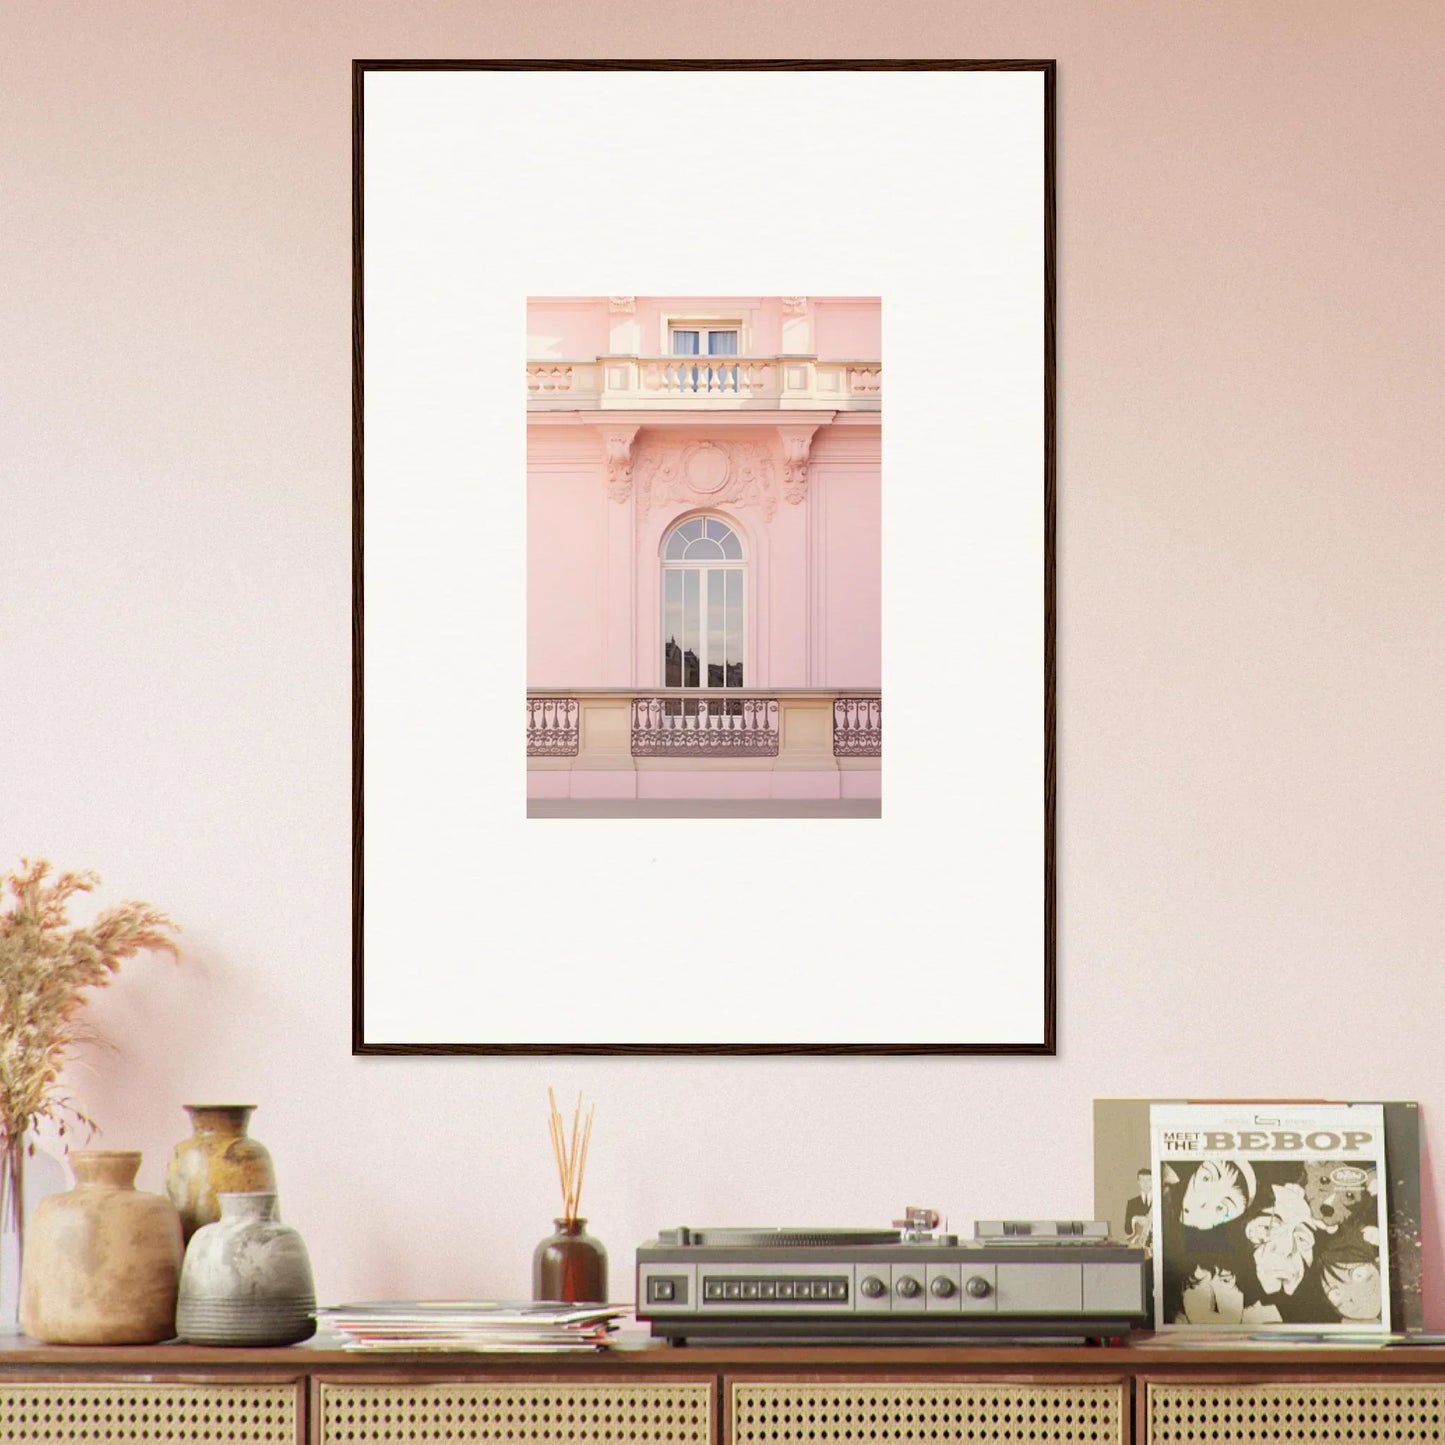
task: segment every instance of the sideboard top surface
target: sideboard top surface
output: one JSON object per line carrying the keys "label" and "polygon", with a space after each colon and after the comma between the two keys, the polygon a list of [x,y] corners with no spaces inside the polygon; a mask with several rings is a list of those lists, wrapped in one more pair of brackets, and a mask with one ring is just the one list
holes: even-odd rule
{"label": "sideboard top surface", "polygon": [[112,1368],[118,1371],[280,1373],[302,1376],[333,1372],[538,1375],[675,1373],[684,1374],[889,1371],[894,1372],[998,1371],[1115,1376],[1163,1372],[1254,1371],[1272,1375],[1342,1371],[1434,1375],[1445,1373],[1445,1345],[1222,1344],[1218,1346],[1155,1344],[1148,1335],[1123,1345],[972,1343],[944,1346],[882,1345],[671,1345],[641,1336],[606,1350],[548,1354],[492,1352],[369,1351],[346,1349],[327,1339],[281,1348],[219,1348],[170,1343],[146,1346],[55,1346],[13,1336],[0,1349],[0,1371],[15,1373],[55,1370]]}

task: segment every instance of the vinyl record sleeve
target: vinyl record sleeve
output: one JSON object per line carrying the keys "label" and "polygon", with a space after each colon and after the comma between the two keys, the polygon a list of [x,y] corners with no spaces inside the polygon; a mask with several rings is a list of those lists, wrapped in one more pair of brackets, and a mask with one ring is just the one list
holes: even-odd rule
{"label": "vinyl record sleeve", "polygon": [[1155,1330],[1304,1330],[1314,1334],[1390,1330],[1388,1192],[1382,1105],[1157,1104],[1150,1109],[1151,1166],[1156,1184],[1152,1204]]}

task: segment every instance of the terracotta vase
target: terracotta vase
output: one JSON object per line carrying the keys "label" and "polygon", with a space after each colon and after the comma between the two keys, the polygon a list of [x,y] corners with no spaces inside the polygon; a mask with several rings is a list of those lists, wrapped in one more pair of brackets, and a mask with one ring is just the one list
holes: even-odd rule
{"label": "terracotta vase", "polygon": [[572,1302],[607,1302],[607,1254],[602,1243],[586,1233],[586,1218],[559,1218],[554,1220],[556,1232],[537,1246],[533,1258],[533,1299]]}
{"label": "terracotta vase", "polygon": [[186,1248],[176,1314],[176,1334],[188,1343],[227,1346],[286,1345],[309,1338],[315,1331],[315,1291],[309,1258],[299,1233],[275,1218],[276,1196],[272,1192],[220,1193],[220,1221],[199,1228]]}
{"label": "terracotta vase", "polygon": [[173,1205],[161,1195],[135,1190],[134,1182],[141,1160],[139,1151],[76,1151],[69,1156],[76,1183],[71,1191],[40,1200],[25,1231],[19,1322],[31,1337],[54,1344],[149,1344],[172,1338],[183,1247],[179,1217]]}
{"label": "terracotta vase", "polygon": [[247,1126],[255,1105],[183,1105],[194,1126],[192,1135],[175,1147],[166,1176],[167,1193],[180,1214],[186,1241],[200,1228],[221,1218],[217,1196],[223,1192],[276,1192],[276,1178],[267,1147],[247,1134]]}

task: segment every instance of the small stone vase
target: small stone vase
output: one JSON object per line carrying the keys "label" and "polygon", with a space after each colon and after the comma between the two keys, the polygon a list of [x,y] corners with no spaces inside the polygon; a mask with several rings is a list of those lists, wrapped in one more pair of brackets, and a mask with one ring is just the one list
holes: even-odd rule
{"label": "small stone vase", "polygon": [[592,1303],[607,1301],[607,1254],[602,1243],[585,1232],[586,1218],[556,1218],[556,1232],[537,1246],[533,1256],[533,1295],[536,1300]]}
{"label": "small stone vase", "polygon": [[218,1221],[220,1214],[217,1196],[222,1192],[276,1192],[274,1168],[266,1146],[248,1135],[247,1126],[255,1105],[183,1105],[192,1120],[193,1135],[176,1146],[169,1164],[166,1180],[167,1193],[180,1214],[186,1241],[202,1226]]}
{"label": "small stone vase", "polygon": [[275,1192],[221,1192],[219,1221],[198,1228],[186,1249],[176,1313],[176,1334],[191,1344],[230,1346],[286,1345],[307,1339],[314,1333],[316,1301],[311,1265],[299,1233],[276,1218]]}
{"label": "small stone vase", "polygon": [[77,1184],[71,1191],[40,1200],[26,1228],[21,1286],[20,1323],[27,1335],[49,1343],[99,1345],[155,1343],[172,1338],[183,1247],[180,1221],[174,1206],[164,1196],[136,1190],[133,1184],[142,1158],[138,1151],[76,1151],[69,1156]]}

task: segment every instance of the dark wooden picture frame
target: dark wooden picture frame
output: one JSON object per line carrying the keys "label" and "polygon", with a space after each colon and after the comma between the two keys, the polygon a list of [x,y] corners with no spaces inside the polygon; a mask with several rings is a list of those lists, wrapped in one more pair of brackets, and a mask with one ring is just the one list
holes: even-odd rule
{"label": "dark wooden picture frame", "polygon": [[[1051,60],[716,60],[377,60],[353,62],[353,628],[352,1052],[367,1055],[423,1054],[494,1055],[579,1054],[1053,1055],[1057,1038],[1055,813],[1056,780],[1055,501],[1056,490],[1055,221],[1055,62]],[[401,72],[441,77],[480,73],[495,77],[544,76],[549,72],[672,72],[942,72],[989,75],[1033,72],[1041,82],[1042,273],[1038,291],[1042,388],[1038,402],[1042,452],[1037,470],[1042,492],[1042,637],[1038,643],[1040,661],[1042,795],[1040,886],[1026,906],[1040,910],[1041,957],[1029,987],[1037,1003],[1034,1022],[1005,1037],[960,1038],[917,1037],[778,1041],[775,1037],[665,1042],[640,1029],[632,1042],[573,1037],[566,1027],[547,1037],[516,1038],[504,1024],[491,1042],[473,1039],[436,1037],[436,1027],[414,1028],[394,1011],[377,1022],[378,992],[384,981],[392,1000],[402,995],[397,970],[417,968],[417,956],[401,959],[395,941],[381,949],[368,937],[366,832],[367,740],[366,618],[367,356],[366,352],[368,139],[375,139],[367,92],[367,77]],[[520,959],[514,947],[493,958],[484,937],[476,940],[476,971],[496,980],[500,969],[546,971],[546,958]],[[908,987],[907,957],[881,962],[874,985],[881,991]],[[453,884],[454,906],[474,920],[487,904],[485,888]],[[693,983],[699,1007],[729,982],[704,967]],[[934,946],[958,951],[960,967],[989,964],[968,957],[968,939],[935,936]],[[442,992],[469,974],[463,966],[437,975],[428,986]],[[445,862],[414,838],[428,871],[445,871]],[[426,961],[436,952],[423,938],[417,948]],[[919,1007],[931,1013],[938,1005],[923,997]],[[967,1034],[971,1025],[961,1016],[957,1028]],[[445,885],[435,906],[447,907]],[[372,460],[373,488],[381,475]],[[380,894],[373,880],[373,910]]]}

